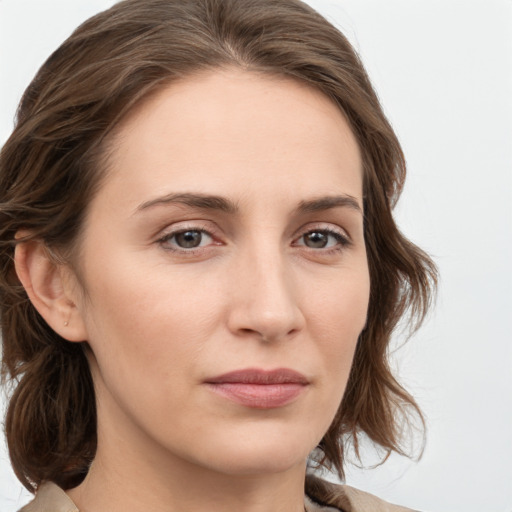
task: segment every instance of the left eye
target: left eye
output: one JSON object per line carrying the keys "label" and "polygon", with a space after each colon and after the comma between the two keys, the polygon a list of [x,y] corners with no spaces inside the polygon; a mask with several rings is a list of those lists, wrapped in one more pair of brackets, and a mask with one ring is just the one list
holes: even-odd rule
{"label": "left eye", "polygon": [[347,239],[339,233],[326,230],[313,230],[302,235],[297,241],[297,245],[303,245],[309,248],[316,249],[322,249],[331,248],[340,245],[347,245]]}
{"label": "left eye", "polygon": [[189,229],[167,235],[163,240],[161,241],[180,249],[193,249],[201,247],[211,243],[212,237],[204,231],[195,229]]}

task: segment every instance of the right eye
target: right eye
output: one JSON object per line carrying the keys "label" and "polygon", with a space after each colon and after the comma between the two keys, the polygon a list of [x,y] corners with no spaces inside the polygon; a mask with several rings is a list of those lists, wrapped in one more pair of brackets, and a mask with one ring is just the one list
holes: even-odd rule
{"label": "right eye", "polygon": [[159,241],[166,249],[177,251],[191,252],[195,249],[200,249],[213,243],[213,237],[203,229],[187,228],[165,234]]}

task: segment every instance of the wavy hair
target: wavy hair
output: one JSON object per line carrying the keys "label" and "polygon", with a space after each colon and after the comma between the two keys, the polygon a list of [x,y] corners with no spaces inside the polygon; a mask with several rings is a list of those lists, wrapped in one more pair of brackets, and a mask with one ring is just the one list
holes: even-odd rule
{"label": "wavy hair", "polygon": [[413,413],[422,418],[418,405],[394,377],[388,361],[390,339],[400,319],[406,318],[414,328],[420,325],[430,304],[436,280],[436,268],[428,256],[400,233],[391,214],[403,187],[406,167],[400,144],[384,114],[360,60],[343,34],[314,10],[299,0],[125,0],[86,21],[49,57],[27,89],[18,108],[15,129],[0,153],[0,317],[3,340],[2,378],[13,387],[4,424],[13,468],[21,482],[33,492],[42,481],[51,480],[65,489],[76,486],[86,475],[96,449],[96,410],[93,384],[83,346],[61,339],[34,309],[17,277],[13,262],[16,232],[23,229],[55,253],[71,259],[93,194],[99,188],[105,163],[107,137],[132,107],[150,94],[195,71],[229,66],[296,79],[322,92],[339,106],[358,140],[364,164],[364,224],[371,283],[368,322],[359,339],[345,395],[334,420],[319,445],[318,463],[336,470],[342,477],[346,449],[351,441],[356,448],[363,433],[387,452],[402,452],[403,422]]}

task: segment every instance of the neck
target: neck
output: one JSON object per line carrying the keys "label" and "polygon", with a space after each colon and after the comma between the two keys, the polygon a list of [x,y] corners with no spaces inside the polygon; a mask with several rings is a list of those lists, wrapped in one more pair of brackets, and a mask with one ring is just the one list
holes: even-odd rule
{"label": "neck", "polygon": [[234,510],[241,512],[304,512],[304,486],[306,461],[281,471],[272,472],[222,473],[173,456],[160,447],[142,446],[117,438],[113,444],[112,437],[104,438],[100,429],[96,457],[85,480],[77,487],[67,492],[81,512],[137,512],[148,510],[155,512],[205,512],[230,512]]}
{"label": "neck", "polygon": [[240,512],[303,512],[305,466],[296,467],[282,473],[258,475],[226,475],[191,467],[187,464],[173,465],[168,464],[164,471],[161,465],[156,473],[153,465],[148,465],[139,460],[135,468],[128,465],[116,466],[114,471],[110,464],[99,456],[95,460],[87,477],[82,484],[68,493],[81,512],[139,512],[145,510],[156,512],[176,512],[185,510],[189,512],[226,512],[236,510]]}

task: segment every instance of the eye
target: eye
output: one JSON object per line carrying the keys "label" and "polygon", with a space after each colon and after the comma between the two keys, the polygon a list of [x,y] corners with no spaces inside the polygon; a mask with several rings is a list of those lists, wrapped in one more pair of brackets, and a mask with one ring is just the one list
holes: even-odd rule
{"label": "eye", "polygon": [[341,248],[348,245],[350,243],[347,237],[336,231],[328,229],[314,229],[303,234],[295,243],[295,245],[307,247],[311,249],[330,249]]}
{"label": "eye", "polygon": [[177,231],[167,234],[159,240],[160,243],[165,244],[166,248],[173,250],[178,250],[197,249],[211,244],[213,240],[211,235],[205,231],[200,229],[185,229],[183,230]]}

